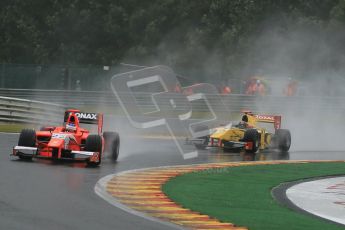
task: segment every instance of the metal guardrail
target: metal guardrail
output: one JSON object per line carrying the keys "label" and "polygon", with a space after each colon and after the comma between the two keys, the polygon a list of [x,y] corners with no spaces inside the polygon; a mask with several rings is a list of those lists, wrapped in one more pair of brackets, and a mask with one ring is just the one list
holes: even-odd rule
{"label": "metal guardrail", "polygon": [[51,103],[32,100],[22,99],[10,97],[4,97],[0,96],[0,122],[20,123],[39,124],[56,124],[61,122],[65,108],[58,104]]}
{"label": "metal guardrail", "polygon": [[31,100],[35,100],[47,102],[54,103],[67,106],[79,106],[87,104],[88,105],[95,105],[101,102],[107,104],[113,104],[113,103],[117,104],[116,99],[113,94],[109,91],[105,92],[99,91],[83,91],[61,90],[46,90],[34,89],[36,90],[28,89],[8,89],[0,88],[0,96],[12,97]]}
{"label": "metal guardrail", "polygon": [[[7,122],[46,123],[61,122],[62,115],[65,108],[92,107],[100,105],[116,108],[119,108],[119,104],[114,94],[110,91],[103,92],[99,91],[73,91],[51,90],[10,89],[0,89],[0,121]],[[292,111],[297,113],[307,111],[324,111],[345,112],[345,108],[344,97],[295,97],[273,96],[253,96],[234,94],[222,96],[220,96],[225,106],[217,109],[222,110],[219,112],[238,112],[244,109],[248,109],[258,113],[274,113],[279,114],[283,111]],[[152,100],[152,93],[134,93],[125,95],[135,98],[135,106],[139,106],[144,112],[157,110],[156,106]],[[208,111],[206,104],[202,101],[192,102],[192,111],[201,112]],[[219,99],[219,95],[206,95],[210,101]],[[171,105],[167,104],[160,106],[165,106],[166,111],[173,110]],[[126,106],[134,106],[126,102]],[[178,98],[175,104],[179,104]]]}
{"label": "metal guardrail", "polygon": [[[0,96],[4,95],[18,98],[43,101],[55,103],[63,105],[66,107],[92,107],[100,105],[109,107],[118,108],[119,106],[117,99],[111,91],[107,91],[103,92],[99,91],[77,91],[55,90],[41,90],[19,89],[0,89]],[[254,110],[253,106],[257,104],[257,98],[255,97],[234,94],[227,96],[222,96],[223,101],[226,106],[220,110],[225,112],[230,110],[235,112],[250,108]],[[144,112],[153,111],[157,109],[151,98],[152,94],[150,93],[133,93],[125,95],[125,97],[134,97],[136,102],[135,106],[137,106]],[[202,101],[193,102],[193,111],[203,112],[204,111],[208,111],[206,104]],[[211,101],[219,98],[218,95],[207,95],[207,98]],[[129,103],[130,100],[125,100],[125,106],[133,106],[135,105]],[[159,105],[165,107],[166,110],[172,109],[168,104],[166,105]],[[178,105],[180,99],[175,99]],[[180,107],[177,109],[185,109]]]}

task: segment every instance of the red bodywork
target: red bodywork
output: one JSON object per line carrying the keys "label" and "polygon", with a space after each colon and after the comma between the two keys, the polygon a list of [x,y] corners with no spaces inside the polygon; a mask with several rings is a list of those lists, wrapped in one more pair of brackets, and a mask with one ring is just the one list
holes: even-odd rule
{"label": "red bodywork", "polygon": [[[104,139],[101,134],[103,125],[103,114],[99,113],[82,113],[78,110],[66,110],[64,120],[64,126],[53,127],[45,127],[40,131],[36,131],[36,147],[37,149],[34,157],[50,158],[55,159],[62,159],[85,160],[92,162],[98,162],[104,149]],[[102,139],[102,145],[101,152],[93,152],[85,150],[85,146],[86,140],[90,134],[89,130],[80,127],[80,123],[97,124],[98,128],[97,131]],[[20,148],[20,146],[16,146],[13,150],[13,155],[19,155],[23,152]],[[65,126],[68,123],[73,123],[75,126],[75,130],[71,131],[67,130]]]}

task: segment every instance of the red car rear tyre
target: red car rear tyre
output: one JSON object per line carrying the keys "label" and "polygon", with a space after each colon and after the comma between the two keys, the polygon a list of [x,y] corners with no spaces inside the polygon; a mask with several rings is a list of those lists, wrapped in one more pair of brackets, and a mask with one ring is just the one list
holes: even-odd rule
{"label": "red car rear tyre", "polygon": [[109,152],[111,155],[112,160],[115,161],[117,160],[119,154],[120,140],[119,134],[116,132],[104,132],[103,135],[105,142],[105,151]]}
{"label": "red car rear tyre", "polygon": [[97,162],[88,162],[88,165],[91,166],[97,166],[101,163],[102,153],[102,137],[98,135],[89,135],[86,140],[85,147],[85,151],[95,152],[99,152],[99,161]]}

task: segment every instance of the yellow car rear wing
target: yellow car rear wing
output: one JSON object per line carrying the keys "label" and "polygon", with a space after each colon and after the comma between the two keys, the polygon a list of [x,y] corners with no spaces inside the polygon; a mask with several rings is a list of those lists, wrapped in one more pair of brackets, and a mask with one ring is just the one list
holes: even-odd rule
{"label": "yellow car rear wing", "polygon": [[274,123],[274,127],[277,131],[277,129],[280,129],[281,125],[281,116],[275,115],[266,115],[256,114],[258,115],[254,115],[254,116],[256,120],[256,122],[273,123]]}

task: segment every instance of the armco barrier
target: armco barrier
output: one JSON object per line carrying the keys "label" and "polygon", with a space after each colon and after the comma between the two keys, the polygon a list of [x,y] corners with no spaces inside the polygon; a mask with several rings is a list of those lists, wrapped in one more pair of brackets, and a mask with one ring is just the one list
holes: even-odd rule
{"label": "armco barrier", "polygon": [[23,99],[8,97],[0,97],[0,122],[20,123],[41,124],[56,124],[61,123],[65,107],[57,104],[51,103],[32,100]]}
{"label": "armco barrier", "polygon": [[[304,112],[305,111],[333,111],[339,113],[345,112],[345,108],[344,97],[295,97],[273,96],[252,96],[236,94],[221,96],[224,103],[224,107],[221,112],[238,112],[244,109],[249,109],[254,112],[277,113],[284,111]],[[52,90],[11,89],[0,89],[0,96],[9,96],[17,98],[26,99],[26,102],[15,102],[27,106],[25,109],[17,107],[13,102],[11,108],[7,113],[14,115],[18,115],[18,119],[23,118],[22,113],[30,111],[38,116],[39,112],[35,113],[35,109],[27,109],[39,105],[31,102],[33,100],[49,102],[45,107],[49,109],[48,104],[54,103],[69,108],[89,107],[93,107],[101,104],[107,107],[120,107],[117,99],[111,91],[74,91]],[[144,112],[154,111],[158,107],[152,102],[152,93],[133,93],[126,96],[135,98],[135,106],[139,106]],[[192,102],[193,112],[199,112],[208,111],[206,104],[202,101]],[[219,99],[218,95],[206,95],[210,101]],[[6,113],[5,107],[6,103],[1,106],[2,111],[1,114]],[[171,105],[167,104],[165,110],[173,109]],[[127,106],[134,106],[125,101],[123,102]],[[178,99],[174,102],[179,105]],[[10,111],[15,108],[18,110]],[[40,106],[44,105],[41,102]],[[59,106],[52,106],[56,108]],[[31,117],[36,118],[36,116]]]}

